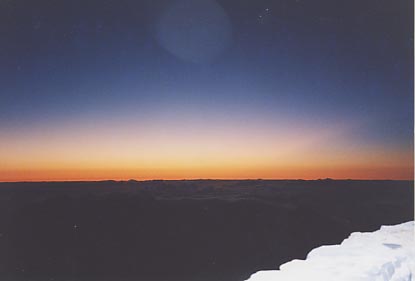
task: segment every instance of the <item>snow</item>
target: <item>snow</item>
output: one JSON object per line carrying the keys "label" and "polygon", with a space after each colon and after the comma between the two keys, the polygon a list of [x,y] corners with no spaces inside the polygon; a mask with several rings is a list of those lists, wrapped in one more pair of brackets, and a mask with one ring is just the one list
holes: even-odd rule
{"label": "snow", "polygon": [[414,230],[414,221],[392,226],[382,226],[379,231],[364,233],[359,232],[353,233],[339,245],[324,246],[314,249],[307,255],[306,260],[294,260],[280,266],[280,270],[259,271],[250,277],[249,281],[339,281],[408,281],[415,280],[415,253]]}

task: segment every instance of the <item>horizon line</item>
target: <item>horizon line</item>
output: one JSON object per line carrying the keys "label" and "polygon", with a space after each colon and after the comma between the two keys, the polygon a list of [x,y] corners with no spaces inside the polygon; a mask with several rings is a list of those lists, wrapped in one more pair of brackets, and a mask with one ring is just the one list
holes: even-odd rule
{"label": "horizon line", "polygon": [[382,179],[358,178],[319,178],[313,179],[291,178],[232,178],[191,178],[169,179],[158,178],[150,179],[136,179],[132,178],[130,179],[100,179],[70,180],[34,180],[12,181],[0,181],[0,183],[63,183],[98,182],[140,182],[163,181],[414,181],[414,178],[408,179],[392,179],[388,178]]}

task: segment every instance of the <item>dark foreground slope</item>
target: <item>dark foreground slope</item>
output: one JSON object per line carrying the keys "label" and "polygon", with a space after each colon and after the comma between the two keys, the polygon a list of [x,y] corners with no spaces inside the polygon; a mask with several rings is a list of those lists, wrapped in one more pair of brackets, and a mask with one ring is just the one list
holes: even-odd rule
{"label": "dark foreground slope", "polygon": [[303,258],[311,249],[321,245],[338,243],[354,231],[372,231],[385,224],[396,224],[413,219],[413,182],[400,181],[186,181],[43,183],[0,183],[0,280],[67,281],[131,281],[172,281],[238,281],[246,279],[249,275],[258,270],[275,268],[280,264],[295,258]]}

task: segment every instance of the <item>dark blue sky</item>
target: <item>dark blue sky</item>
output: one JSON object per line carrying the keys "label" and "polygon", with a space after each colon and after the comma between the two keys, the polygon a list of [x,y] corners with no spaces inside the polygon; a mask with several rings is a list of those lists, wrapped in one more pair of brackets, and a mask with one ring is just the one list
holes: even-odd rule
{"label": "dark blue sky", "polygon": [[2,0],[0,4],[0,91],[0,131],[7,132],[25,131],[29,128],[54,128],[68,124],[98,123],[122,117],[133,122],[141,118],[168,119],[183,113],[182,118],[225,120],[247,120],[271,127],[282,122],[287,126],[295,127],[304,120],[329,128],[351,124],[357,141],[361,143],[403,146],[411,149],[413,141],[413,1],[391,0],[327,1],[282,0],[240,1],[182,0],[178,1],[88,0],[54,1]]}

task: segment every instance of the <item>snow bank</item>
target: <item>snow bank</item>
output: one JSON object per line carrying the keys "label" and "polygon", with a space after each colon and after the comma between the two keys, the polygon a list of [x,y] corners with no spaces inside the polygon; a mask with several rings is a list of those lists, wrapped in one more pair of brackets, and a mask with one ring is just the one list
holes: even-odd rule
{"label": "snow bank", "polygon": [[408,281],[415,280],[415,254],[414,231],[414,222],[408,222],[399,225],[391,226],[382,226],[380,230],[368,233],[353,233],[339,245],[325,246],[320,247],[313,250],[308,254],[306,260],[294,260],[280,266],[280,270],[260,271],[254,274],[250,277],[249,281],[301,281],[305,280],[310,281]]}

